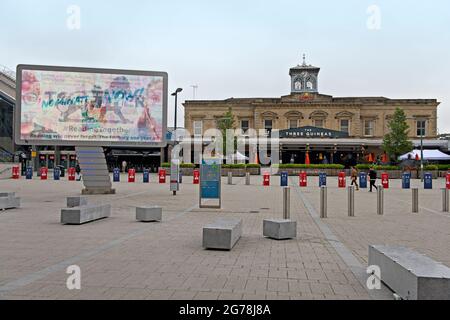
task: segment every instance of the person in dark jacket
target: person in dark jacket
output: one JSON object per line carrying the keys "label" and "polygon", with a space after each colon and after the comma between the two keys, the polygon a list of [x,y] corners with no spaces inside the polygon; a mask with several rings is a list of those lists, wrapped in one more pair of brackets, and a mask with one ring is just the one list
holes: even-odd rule
{"label": "person in dark jacket", "polygon": [[368,176],[369,174],[370,184],[370,188],[369,192],[372,192],[372,187],[375,187],[373,188],[378,189],[376,185],[375,184],[377,177],[377,173],[373,166],[372,168],[371,166]]}
{"label": "person in dark jacket", "polygon": [[77,177],[76,178],[77,181],[81,181],[81,169],[79,163],[77,163],[75,169]]}

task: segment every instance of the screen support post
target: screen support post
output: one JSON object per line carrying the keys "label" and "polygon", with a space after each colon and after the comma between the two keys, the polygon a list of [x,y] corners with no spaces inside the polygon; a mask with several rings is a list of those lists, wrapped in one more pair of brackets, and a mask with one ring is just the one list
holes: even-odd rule
{"label": "screen support post", "polygon": [[85,188],[82,190],[82,194],[86,195],[101,194],[115,194],[115,190],[112,186],[104,152],[102,147],[97,147],[77,146],[75,149],[78,163],[81,169],[82,179]]}

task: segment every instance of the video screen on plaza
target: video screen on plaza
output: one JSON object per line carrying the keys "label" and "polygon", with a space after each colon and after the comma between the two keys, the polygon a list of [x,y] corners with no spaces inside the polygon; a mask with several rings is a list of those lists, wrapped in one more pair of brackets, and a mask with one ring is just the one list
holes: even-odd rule
{"label": "video screen on plaza", "polygon": [[116,70],[20,65],[17,68],[17,100],[15,137],[18,144],[72,145],[127,146],[165,146],[167,106],[167,74],[163,72]]}

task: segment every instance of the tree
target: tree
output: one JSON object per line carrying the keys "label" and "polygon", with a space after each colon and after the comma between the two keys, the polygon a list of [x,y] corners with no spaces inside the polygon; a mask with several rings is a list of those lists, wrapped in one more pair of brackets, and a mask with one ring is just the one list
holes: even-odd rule
{"label": "tree", "polygon": [[413,143],[408,139],[409,127],[406,121],[406,116],[404,111],[397,107],[392,118],[388,123],[389,132],[384,136],[383,141],[382,148],[390,157],[394,162],[397,162],[399,156],[413,149]]}
{"label": "tree", "polygon": [[[227,141],[226,131],[229,129],[235,129],[235,118],[230,107],[227,112],[223,114],[221,118],[217,120],[217,128],[221,131],[223,139],[223,154],[226,155],[226,151]],[[234,140],[234,149],[236,149],[237,145],[237,141],[236,137],[227,137],[229,138],[233,138]]]}

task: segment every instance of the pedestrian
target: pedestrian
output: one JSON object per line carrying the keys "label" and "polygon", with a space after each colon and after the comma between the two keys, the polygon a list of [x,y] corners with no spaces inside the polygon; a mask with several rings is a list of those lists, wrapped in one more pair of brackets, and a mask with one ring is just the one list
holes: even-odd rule
{"label": "pedestrian", "polygon": [[369,174],[370,184],[370,188],[369,192],[372,192],[372,187],[373,187],[378,190],[377,186],[375,184],[377,177],[377,173],[373,166],[371,168],[370,166]]}
{"label": "pedestrian", "polygon": [[356,190],[359,190],[359,186],[357,182],[358,176],[358,171],[355,166],[352,166],[351,169],[351,185],[355,184],[356,188]]}
{"label": "pedestrian", "polygon": [[77,163],[75,168],[76,174],[76,179],[77,181],[81,181],[81,169],[79,163]]}
{"label": "pedestrian", "polygon": [[122,172],[126,172],[127,164],[128,163],[124,160],[122,163]]}

